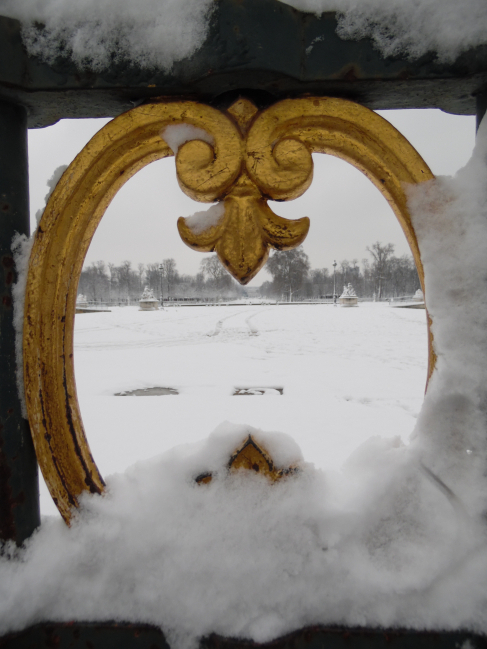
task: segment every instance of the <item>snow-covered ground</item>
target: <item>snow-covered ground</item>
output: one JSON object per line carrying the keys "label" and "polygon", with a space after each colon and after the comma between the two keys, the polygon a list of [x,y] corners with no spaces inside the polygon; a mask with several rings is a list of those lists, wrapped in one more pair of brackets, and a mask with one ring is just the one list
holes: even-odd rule
{"label": "snow-covered ground", "polygon": [[[361,303],[356,309],[324,305],[252,305],[220,307],[174,307],[156,312],[140,312],[136,307],[114,308],[111,312],[76,315],[75,356],[77,389],[85,428],[94,457],[104,476],[121,471],[138,460],[152,457],[174,446],[204,438],[223,421],[250,425],[265,430],[285,432],[294,438],[302,450],[305,460],[325,469],[339,469],[350,453],[370,436],[409,438],[422,403],[426,376],[427,352],[425,310],[391,308],[385,303]],[[179,390],[179,396],[121,397],[114,394],[146,387],[170,387]],[[235,388],[283,388],[283,395],[271,390],[262,396],[232,396]],[[48,515],[58,512],[42,484],[42,512]]]}
{"label": "snow-covered ground", "polygon": [[[108,482],[105,496],[86,496],[71,528],[50,516],[14,562],[0,557],[0,634],[44,620],[122,620],[161,625],[172,649],[195,649],[199,638],[212,633],[264,642],[312,624],[487,630],[487,545],[482,523],[484,454],[474,404],[466,401],[454,380],[446,397],[437,398],[442,374],[448,376],[443,355],[422,409],[427,357],[425,311],[392,308],[385,304],[361,304],[356,308],[313,305],[182,307],[147,313],[130,307],[76,316],[75,361],[81,410],[94,456]],[[272,454],[279,469],[297,465],[298,472],[272,485],[254,471],[228,472],[228,459],[249,433]],[[179,390],[178,396],[114,396],[121,391],[167,386]],[[268,388],[263,396],[232,396],[235,388]],[[212,483],[200,486],[194,478],[210,470]],[[435,327],[440,343],[444,337],[441,327]]]}

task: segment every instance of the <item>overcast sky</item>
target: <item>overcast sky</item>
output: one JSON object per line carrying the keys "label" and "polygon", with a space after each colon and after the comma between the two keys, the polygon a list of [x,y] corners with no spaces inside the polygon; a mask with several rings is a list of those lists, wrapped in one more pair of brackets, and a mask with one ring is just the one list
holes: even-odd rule
{"label": "overcast sky", "polygon": [[[396,255],[409,253],[408,245],[394,214],[381,194],[363,175],[350,165],[331,156],[316,154],[313,184],[300,199],[284,203],[269,203],[275,212],[287,218],[311,217],[309,236],[303,245],[313,268],[330,267],[334,260],[353,259],[361,260],[368,255],[365,247],[377,241],[395,244]],[[191,250],[180,240],[176,225],[178,216],[188,216],[209,206],[193,201],[180,191],[176,178],[174,157],[151,164],[134,176],[119,192],[109,207],[95,235],[87,255],[86,264],[100,259],[118,264],[125,259],[131,260],[135,268],[138,263],[160,262],[164,258],[173,257],[181,273],[196,274],[205,255]],[[468,161],[474,145],[475,133],[475,118],[449,115],[438,110],[381,111],[382,113],[416,148],[436,175],[452,175]],[[30,193],[32,229],[35,225],[35,213],[44,203],[48,180],[58,166],[69,163],[89,140],[108,120],[63,120],[54,126],[29,131]],[[269,277],[262,271],[250,285],[259,285]]]}

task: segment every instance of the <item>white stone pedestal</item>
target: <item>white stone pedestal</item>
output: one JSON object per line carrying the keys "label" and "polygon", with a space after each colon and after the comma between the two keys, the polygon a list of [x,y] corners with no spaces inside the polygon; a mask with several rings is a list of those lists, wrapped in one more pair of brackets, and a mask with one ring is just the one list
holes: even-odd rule
{"label": "white stone pedestal", "polygon": [[139,310],[142,311],[151,311],[158,310],[159,308],[159,301],[156,299],[152,299],[142,300],[143,299],[139,300]]}
{"label": "white stone pedestal", "polygon": [[343,306],[348,307],[357,306],[358,304],[358,298],[355,296],[344,296],[339,298],[339,303]]}

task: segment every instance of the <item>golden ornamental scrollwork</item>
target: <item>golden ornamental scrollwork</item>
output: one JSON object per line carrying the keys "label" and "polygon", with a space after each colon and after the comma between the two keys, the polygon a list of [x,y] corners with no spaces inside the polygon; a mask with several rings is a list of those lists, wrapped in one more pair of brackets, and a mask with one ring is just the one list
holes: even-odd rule
{"label": "golden ornamental scrollwork", "polygon": [[[291,221],[276,215],[268,206],[267,201],[271,194],[262,187],[258,175],[249,175],[249,159],[246,148],[246,141],[254,119],[258,111],[250,101],[241,98],[231,106],[227,112],[228,117],[233,120],[235,130],[232,139],[228,138],[223,152],[218,145],[213,148],[210,144],[201,140],[192,140],[182,145],[176,156],[177,177],[182,190],[195,200],[202,202],[222,201],[224,208],[222,219],[202,232],[194,232],[186,218],[178,219],[178,230],[183,241],[190,247],[201,252],[216,252],[221,262],[239,283],[246,284],[258,273],[267,260],[270,248],[286,250],[296,247],[304,241],[309,229],[309,221],[307,217]],[[289,148],[284,141],[282,145],[288,154],[281,157],[282,163],[276,175],[276,192],[282,194],[278,188],[294,184],[293,178],[299,166],[300,174],[306,173],[305,190],[312,180],[312,166],[309,153],[305,159],[297,162],[307,162],[306,166],[294,163],[292,147],[296,148],[296,142]],[[219,158],[229,162],[229,167],[222,174],[222,164],[214,167]],[[291,190],[285,198],[294,198],[299,194]],[[237,167],[239,172],[233,173]]]}
{"label": "golden ornamental scrollwork", "polygon": [[[50,198],[37,231],[29,263],[24,320],[24,378],[27,408],[38,460],[49,490],[63,517],[68,523],[83,491],[100,493],[105,487],[86,440],[76,392],[73,356],[74,315],[78,282],[86,253],[100,220],[115,194],[132,175],[154,161],[174,154],[162,135],[169,126],[188,125],[204,131],[208,138],[191,140],[179,147],[176,158],[177,178],[183,191],[200,202],[219,202],[223,207],[220,219],[202,231],[195,231],[185,219],[178,219],[178,229],[186,244],[199,251],[216,251],[223,264],[242,284],[250,280],[264,264],[271,248],[286,250],[302,243],[309,229],[309,220],[304,217],[291,222],[273,213],[267,200],[290,200],[302,194],[311,183],[313,170],[312,152],[329,153],[347,160],[369,177],[389,201],[410,243],[424,292],[424,276],[416,238],[407,207],[404,183],[420,183],[434,177],[415,149],[387,121],[366,108],[345,100],[314,97],[282,101],[260,112],[248,101],[242,98],[225,111],[191,101],[159,101],[135,108],[109,122],[86,146],[66,170]],[[435,366],[430,337],[429,375]]]}

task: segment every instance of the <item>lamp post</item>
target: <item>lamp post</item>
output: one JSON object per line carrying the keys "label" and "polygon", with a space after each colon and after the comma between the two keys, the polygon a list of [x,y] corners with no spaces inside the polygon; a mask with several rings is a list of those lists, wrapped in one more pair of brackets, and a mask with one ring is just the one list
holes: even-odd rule
{"label": "lamp post", "polygon": [[333,287],[333,300],[334,306],[337,306],[336,299],[336,268],[337,264],[336,260],[334,260],[333,265],[333,278],[334,282]]}
{"label": "lamp post", "polygon": [[162,263],[159,264],[160,278],[160,303],[162,309],[163,307],[163,272],[164,268]]}

